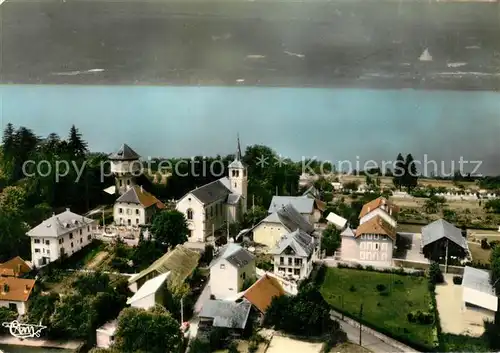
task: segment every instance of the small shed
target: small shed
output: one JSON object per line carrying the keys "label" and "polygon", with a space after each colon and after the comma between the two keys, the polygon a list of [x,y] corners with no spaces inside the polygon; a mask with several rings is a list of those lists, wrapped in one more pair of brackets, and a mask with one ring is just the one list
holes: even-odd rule
{"label": "small shed", "polygon": [[108,348],[114,343],[115,335],[114,337],[117,327],[117,320],[113,320],[104,324],[104,325],[96,329],[96,346],[99,348]]}
{"label": "small shed", "polygon": [[338,229],[342,231],[343,230],[345,229],[347,224],[347,220],[344,218],[338,215],[333,212],[330,212],[326,218],[327,222],[332,224]]}
{"label": "small shed", "polygon": [[466,266],[464,269],[463,280],[462,280],[464,308],[470,306],[477,307],[487,311],[490,318],[498,311],[498,300],[493,287],[490,282],[490,273],[488,271]]}
{"label": "small shed", "polygon": [[425,257],[436,261],[445,256],[447,250],[448,251],[448,255],[462,259],[468,256],[469,252],[467,241],[463,234],[462,230],[456,227],[450,223],[442,219],[439,219],[422,228],[422,252],[424,253]]}
{"label": "small shed", "polygon": [[165,283],[171,272],[167,272],[157,276],[145,282],[139,289],[132,297],[128,299],[127,304],[137,308],[141,308],[146,310],[153,307],[157,304],[163,304],[164,300],[164,295]]}

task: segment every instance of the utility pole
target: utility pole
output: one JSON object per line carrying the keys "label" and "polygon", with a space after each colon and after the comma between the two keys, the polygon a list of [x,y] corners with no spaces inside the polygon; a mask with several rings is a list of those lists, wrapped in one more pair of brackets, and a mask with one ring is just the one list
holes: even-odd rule
{"label": "utility pole", "polygon": [[446,247],[445,264],[445,274],[447,273],[448,259],[448,251],[449,241],[450,240],[446,239]]}
{"label": "utility pole", "polygon": [[183,307],[183,299],[181,296],[180,303],[180,309],[181,313],[180,311],[181,317],[181,324],[185,323],[184,322]]}
{"label": "utility pole", "polygon": [[252,194],[252,211],[254,211],[255,207],[255,196],[256,195]]}
{"label": "utility pole", "polygon": [[360,318],[359,325],[359,344],[361,347],[362,343],[362,323],[361,323],[363,312],[363,304],[361,304],[360,307],[360,311],[359,320]]}

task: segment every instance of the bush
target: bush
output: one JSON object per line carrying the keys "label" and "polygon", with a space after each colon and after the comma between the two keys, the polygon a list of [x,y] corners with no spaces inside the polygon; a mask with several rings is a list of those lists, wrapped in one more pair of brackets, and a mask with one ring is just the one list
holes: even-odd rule
{"label": "bush", "polygon": [[407,314],[407,316],[408,322],[413,323],[415,323],[416,322],[415,317],[413,313],[414,312],[411,312]]}
{"label": "bush", "polygon": [[373,266],[369,265],[364,268],[368,271],[375,271],[375,268]]}
{"label": "bush", "polygon": [[390,292],[389,294],[389,291],[385,290],[383,292],[382,290],[379,294],[382,296],[389,296]]}
{"label": "bush", "polygon": [[414,311],[407,314],[407,318],[409,322],[413,323],[417,323],[423,325],[429,325],[433,323],[434,321],[434,315],[431,313],[427,312],[423,312],[419,310],[418,311]]}
{"label": "bush", "polygon": [[402,285],[404,283],[399,279],[397,279],[394,283],[398,285]]}
{"label": "bush", "polygon": [[386,288],[386,286],[382,284],[378,284],[376,287],[376,289],[380,292],[384,291]]}
{"label": "bush", "polygon": [[484,239],[481,239],[481,247],[482,249],[486,249],[486,250],[491,248],[490,244],[488,244],[488,242],[486,238],[482,238]]}
{"label": "bush", "polygon": [[492,248],[490,249],[494,249],[497,245],[498,243],[499,245],[500,241],[496,240],[492,241],[489,243],[489,246]]}
{"label": "bush", "polygon": [[463,280],[462,276],[454,276],[453,279],[453,283],[457,285],[461,285],[462,284],[462,280]]}
{"label": "bush", "polygon": [[430,265],[429,272],[429,279],[432,284],[436,284],[443,283],[444,281],[444,277],[438,263],[435,262]]}
{"label": "bush", "polygon": [[351,293],[352,292],[355,292],[356,291],[356,287],[353,285],[351,285],[349,289]]}

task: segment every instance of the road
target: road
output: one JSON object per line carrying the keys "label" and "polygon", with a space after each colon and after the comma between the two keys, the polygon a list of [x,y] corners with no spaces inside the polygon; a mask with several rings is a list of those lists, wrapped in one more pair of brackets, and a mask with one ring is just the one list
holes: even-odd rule
{"label": "road", "polygon": [[[6,0],[0,6],[0,83],[89,84],[248,85],[285,86],[323,86],[473,89],[500,90],[500,3],[449,3],[422,1],[317,0],[313,1],[223,0]],[[421,55],[427,47],[433,61],[420,61]]]}

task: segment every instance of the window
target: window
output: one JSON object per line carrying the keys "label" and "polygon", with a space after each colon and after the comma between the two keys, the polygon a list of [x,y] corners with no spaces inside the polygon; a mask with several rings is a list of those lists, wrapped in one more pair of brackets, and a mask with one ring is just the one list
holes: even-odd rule
{"label": "window", "polygon": [[62,256],[65,252],[64,248],[61,247],[60,249],[60,253]]}
{"label": "window", "polygon": [[127,185],[130,185],[130,180],[127,180]]}
{"label": "window", "polygon": [[88,240],[91,240],[91,236],[90,233],[87,237]]}
{"label": "window", "polygon": [[49,256],[50,254],[50,250],[48,249],[47,248],[46,252]]}
{"label": "window", "polygon": [[297,266],[301,266],[302,264],[302,259],[299,258],[298,260],[297,257],[294,261],[294,265]]}
{"label": "window", "polygon": [[90,226],[88,226],[87,229],[88,232],[90,232]]}
{"label": "window", "polygon": [[73,242],[71,242],[71,246],[73,249],[74,245]]}
{"label": "window", "polygon": [[34,239],[34,243],[37,244],[41,243],[40,242],[40,239]]}
{"label": "window", "polygon": [[284,257],[280,257],[280,265],[284,265]]}
{"label": "window", "polygon": [[123,209],[121,208],[119,208],[119,214],[122,214],[123,213]]}
{"label": "window", "polygon": [[130,227],[131,224],[131,219],[128,219],[127,222]]}
{"label": "window", "polygon": [[213,215],[213,206],[210,206],[210,216],[212,219]]}
{"label": "window", "polygon": [[288,260],[288,266],[292,266],[292,261],[293,261],[291,257],[289,257]]}
{"label": "window", "polygon": [[379,244],[377,243],[375,243],[375,250],[378,250],[379,248]]}
{"label": "window", "polygon": [[72,239],[73,239],[73,234],[71,233],[69,233],[69,238]]}
{"label": "window", "polygon": [[285,272],[285,269],[282,267],[278,267],[278,271],[281,272]]}
{"label": "window", "polygon": [[82,235],[82,229],[80,229],[79,232],[80,235]]}
{"label": "window", "polygon": [[9,309],[17,312],[17,304],[15,303],[9,303]]}
{"label": "window", "polygon": [[136,224],[139,224],[139,219],[137,218],[136,220]]}
{"label": "window", "polygon": [[234,183],[234,187],[237,188],[237,183]]}
{"label": "window", "polygon": [[132,210],[131,209],[127,209],[126,211],[127,215],[131,215],[132,214]]}
{"label": "window", "polygon": [[300,276],[300,269],[294,269],[294,275],[299,276]]}
{"label": "window", "polygon": [[292,273],[292,269],[290,268],[288,268],[288,273]]}
{"label": "window", "polygon": [[40,253],[40,249],[36,248],[35,249],[35,253]]}
{"label": "window", "polygon": [[139,215],[139,209],[136,209],[136,215]]}
{"label": "window", "polygon": [[246,279],[246,275],[245,271],[242,275],[242,279],[245,280]]}
{"label": "window", "polygon": [[63,238],[62,238],[58,240],[58,243],[61,244],[63,240]]}
{"label": "window", "polygon": [[122,187],[123,185],[123,181],[121,180],[119,180],[119,186]]}
{"label": "window", "polygon": [[225,269],[225,264],[220,264],[220,269]]}
{"label": "window", "polygon": [[192,220],[193,218],[193,211],[192,209],[188,209],[187,212],[187,218],[188,220]]}
{"label": "window", "polygon": [[83,242],[82,238],[80,238],[80,244],[84,243]]}

